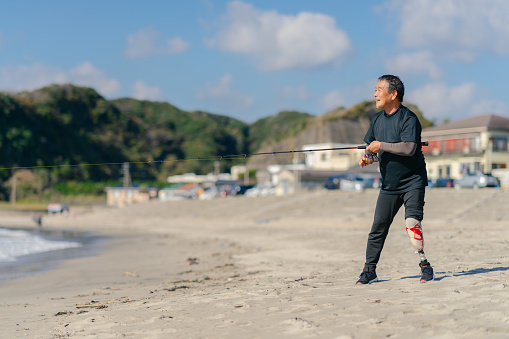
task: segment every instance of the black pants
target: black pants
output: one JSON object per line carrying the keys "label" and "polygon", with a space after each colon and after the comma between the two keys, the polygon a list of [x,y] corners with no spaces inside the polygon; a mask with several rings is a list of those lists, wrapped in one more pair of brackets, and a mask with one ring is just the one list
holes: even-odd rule
{"label": "black pants", "polygon": [[405,207],[405,219],[412,218],[422,221],[423,217],[424,198],[425,194],[425,188],[410,190],[409,192],[393,195],[380,193],[377,201],[373,224],[368,237],[365,268],[369,270],[374,270],[377,264],[392,222],[403,203]]}

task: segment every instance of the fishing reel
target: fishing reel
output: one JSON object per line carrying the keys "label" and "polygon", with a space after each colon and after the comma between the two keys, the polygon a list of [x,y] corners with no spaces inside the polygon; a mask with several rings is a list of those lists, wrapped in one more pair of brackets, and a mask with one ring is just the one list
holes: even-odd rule
{"label": "fishing reel", "polygon": [[379,162],[379,159],[376,153],[366,152],[362,157],[362,161],[367,165],[371,164],[375,162]]}

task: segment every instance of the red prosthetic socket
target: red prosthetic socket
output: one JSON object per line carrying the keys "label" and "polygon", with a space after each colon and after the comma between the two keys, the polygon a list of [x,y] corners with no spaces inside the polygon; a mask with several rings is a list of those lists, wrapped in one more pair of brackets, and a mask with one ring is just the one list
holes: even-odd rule
{"label": "red prosthetic socket", "polygon": [[406,230],[409,236],[411,242],[416,251],[421,252],[422,252],[424,247],[423,234],[421,225],[420,221],[417,220],[413,218],[408,218],[405,220],[406,226]]}

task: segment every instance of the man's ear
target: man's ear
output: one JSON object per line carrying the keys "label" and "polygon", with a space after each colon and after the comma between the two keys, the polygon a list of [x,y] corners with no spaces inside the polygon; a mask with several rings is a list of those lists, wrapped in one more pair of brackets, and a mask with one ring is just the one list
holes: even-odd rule
{"label": "man's ear", "polygon": [[395,90],[390,93],[392,100],[395,100],[396,99],[398,94],[397,90]]}

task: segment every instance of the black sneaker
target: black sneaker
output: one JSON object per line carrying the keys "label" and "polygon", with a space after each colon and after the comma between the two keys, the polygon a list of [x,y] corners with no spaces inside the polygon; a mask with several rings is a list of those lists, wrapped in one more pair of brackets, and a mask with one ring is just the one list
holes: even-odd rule
{"label": "black sneaker", "polygon": [[370,284],[374,282],[378,281],[378,279],[375,271],[369,271],[365,269],[364,269],[360,276],[358,281],[356,283],[357,285]]}
{"label": "black sneaker", "polygon": [[420,282],[423,283],[434,280],[435,278],[433,269],[430,264],[427,260],[423,261],[418,265],[421,267],[421,275]]}

